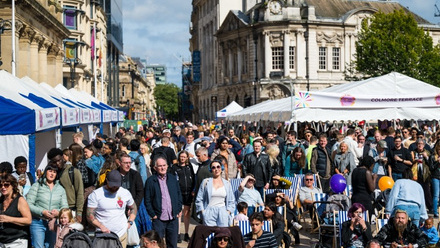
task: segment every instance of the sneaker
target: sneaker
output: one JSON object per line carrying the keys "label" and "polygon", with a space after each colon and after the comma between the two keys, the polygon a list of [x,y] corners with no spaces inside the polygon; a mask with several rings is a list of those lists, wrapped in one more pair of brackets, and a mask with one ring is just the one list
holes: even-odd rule
{"label": "sneaker", "polygon": [[178,234],[177,241],[177,243],[182,243],[181,234]]}
{"label": "sneaker", "polygon": [[298,222],[294,222],[293,225],[293,226],[298,232],[301,228],[302,230],[302,224],[301,226]]}
{"label": "sneaker", "polygon": [[187,242],[189,242],[190,238],[188,234],[189,233],[185,233],[184,237],[184,241]]}

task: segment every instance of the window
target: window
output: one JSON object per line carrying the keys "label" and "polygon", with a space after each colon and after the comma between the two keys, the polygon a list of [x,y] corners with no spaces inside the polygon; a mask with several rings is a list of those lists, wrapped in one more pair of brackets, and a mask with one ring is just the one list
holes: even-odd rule
{"label": "window", "polygon": [[238,74],[238,56],[237,52],[234,52],[233,55],[233,66],[232,68],[233,72],[233,76],[239,75]]}
{"label": "window", "polygon": [[340,48],[333,47],[335,48],[331,49],[333,50],[332,57],[332,66],[333,70],[340,70]]}
{"label": "window", "polygon": [[283,47],[273,47],[272,50],[272,69],[277,70],[282,70],[284,67],[284,52]]}
{"label": "window", "polygon": [[247,59],[248,61],[247,55],[247,51],[243,51],[242,54],[242,74],[247,74]]}
{"label": "window", "polygon": [[289,49],[289,69],[295,69],[295,48],[294,46],[290,46]]}
{"label": "window", "polygon": [[326,47],[319,47],[319,69],[322,70],[326,70],[327,66],[326,65],[327,49]]}
{"label": "window", "polygon": [[64,25],[69,29],[77,29],[77,10],[72,6],[65,6],[64,11]]}
{"label": "window", "polygon": [[125,97],[126,95],[126,90],[125,85],[122,85],[122,97]]}

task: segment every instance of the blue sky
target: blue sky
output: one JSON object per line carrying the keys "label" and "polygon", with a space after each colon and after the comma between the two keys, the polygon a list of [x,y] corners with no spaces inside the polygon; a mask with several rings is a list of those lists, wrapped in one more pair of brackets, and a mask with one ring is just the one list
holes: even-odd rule
{"label": "blue sky", "polygon": [[[189,32],[190,18],[192,9],[191,0],[125,0],[123,3],[124,53],[134,57],[146,58],[150,64],[166,64],[168,68],[168,81],[181,86],[181,60],[190,61],[189,42],[190,36]],[[434,4],[437,3],[440,8],[440,0],[398,0],[401,4],[425,19],[433,23],[440,23],[440,17],[434,17]]]}

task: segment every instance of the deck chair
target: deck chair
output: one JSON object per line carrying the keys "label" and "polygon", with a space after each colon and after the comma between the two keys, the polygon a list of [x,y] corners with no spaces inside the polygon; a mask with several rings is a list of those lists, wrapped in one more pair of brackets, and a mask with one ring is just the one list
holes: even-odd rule
{"label": "deck chair", "polygon": [[[239,227],[241,232],[243,236],[247,234],[252,231],[249,221],[238,221],[235,223],[234,224]],[[265,231],[272,232],[272,225],[270,221],[263,221],[263,224],[262,229]]]}
{"label": "deck chair", "polygon": [[[308,211],[303,208],[299,200],[298,199],[299,195],[299,191],[301,187],[305,186],[304,180],[305,174],[297,174],[299,175],[295,175],[295,180],[297,185],[299,185],[294,190],[296,191],[292,191],[292,194],[295,200],[294,203],[298,210],[298,219],[300,220],[302,219],[304,223],[305,221],[305,216],[306,214],[310,214]],[[319,176],[316,174],[313,175],[314,179],[314,187],[319,188],[322,190],[320,185]]]}
{"label": "deck chair", "polygon": [[353,189],[352,185],[348,185],[348,183],[344,191],[345,196],[346,195],[351,199],[353,191]]}
{"label": "deck chair", "polygon": [[380,230],[381,228],[387,224],[389,219],[377,219],[376,222],[376,236],[377,234]]}
{"label": "deck chair", "polygon": [[[316,194],[312,194],[312,198],[314,201],[314,214],[317,227],[315,228],[312,227],[312,232],[316,232],[320,227],[320,221],[319,221],[322,215],[324,214],[326,207],[327,200],[329,196],[325,193],[314,193]],[[313,217],[312,219],[312,225],[313,223]]]}
{"label": "deck chair", "polygon": [[[341,233],[342,229],[342,224],[346,221],[350,219],[348,216],[348,211],[338,211],[338,217],[337,215],[338,223],[338,229],[335,233],[338,237],[339,235],[339,242],[341,247],[343,246],[342,241],[342,237]],[[364,222],[369,223],[369,215],[368,211],[367,211],[363,213]],[[334,220],[336,220],[336,216],[335,215]]]}
{"label": "deck chair", "polygon": [[[238,201],[238,197],[239,197],[238,193],[239,193],[238,189],[241,182],[242,182],[242,178],[233,178],[235,179],[230,179],[230,182],[232,189],[233,192],[236,200],[237,201]],[[237,203],[239,202],[237,202],[235,202]]]}

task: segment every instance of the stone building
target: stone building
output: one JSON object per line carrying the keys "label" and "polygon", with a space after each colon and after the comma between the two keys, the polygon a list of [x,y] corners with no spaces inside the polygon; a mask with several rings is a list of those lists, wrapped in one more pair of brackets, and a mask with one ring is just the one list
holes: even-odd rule
{"label": "stone building", "polygon": [[[64,56],[63,40],[69,36],[70,32],[63,24],[62,8],[56,1],[38,0],[25,0],[23,1],[16,1],[15,10],[15,68],[16,76],[20,78],[26,76],[37,82],[46,82],[53,86],[62,82],[63,75],[62,72]],[[0,68],[12,73],[12,8],[11,1],[0,1],[0,26],[1,52],[0,56],[2,61]]]}
{"label": "stone building", "polygon": [[150,70],[143,70],[143,65],[138,58],[132,58],[126,55],[121,55],[119,61],[120,61],[119,76],[120,88],[119,105],[128,109],[129,116],[132,119],[143,119],[154,115],[156,105],[153,93],[156,84],[154,71]]}
{"label": "stone building", "polygon": [[[347,82],[344,75],[346,67],[353,59],[357,35],[361,28],[361,22],[379,10],[387,13],[403,8],[399,3],[388,1],[315,0],[280,0],[260,1],[254,4],[250,0],[244,1],[242,8],[232,9],[215,32],[215,41],[213,49],[215,53],[214,60],[202,60],[201,80],[192,98],[198,106],[198,113],[195,114],[196,118],[214,118],[215,111],[225,107],[233,100],[245,107],[270,99],[282,98],[290,95],[292,90],[316,90]],[[207,34],[200,32],[200,21],[206,18],[199,9],[193,10],[192,22],[193,28],[192,35],[199,41],[205,40]],[[439,44],[440,28],[413,14],[420,26],[429,30],[435,44]],[[201,55],[212,50],[205,51],[206,47],[192,39],[190,47],[191,51],[200,50]],[[210,69],[210,65],[202,65],[209,62],[216,67]],[[215,79],[211,79],[209,75],[215,75]]]}
{"label": "stone building", "polygon": [[67,88],[75,88],[78,90],[84,91],[96,97],[103,102],[107,102],[107,92],[106,67],[107,62],[105,58],[107,51],[106,32],[107,28],[106,15],[102,1],[97,0],[93,1],[73,0],[59,0],[59,4],[63,10],[63,24],[70,32],[69,37],[63,40],[63,45],[65,53],[63,72],[63,85]]}

